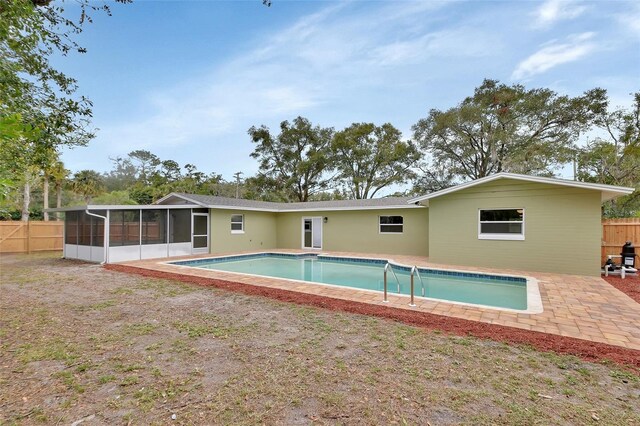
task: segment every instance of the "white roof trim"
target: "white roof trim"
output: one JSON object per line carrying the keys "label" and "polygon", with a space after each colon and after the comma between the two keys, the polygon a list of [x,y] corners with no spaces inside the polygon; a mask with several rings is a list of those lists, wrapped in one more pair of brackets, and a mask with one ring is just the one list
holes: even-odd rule
{"label": "white roof trim", "polygon": [[333,211],[348,211],[371,210],[405,209],[419,208],[423,208],[426,206],[411,204],[404,204],[400,205],[376,206],[362,206],[340,207],[303,208],[297,209],[272,209],[252,207],[233,206],[211,205],[206,206],[207,208],[214,209],[237,210],[258,211],[278,213],[310,212],[317,212],[324,211],[328,212]]}
{"label": "white roof trim", "polygon": [[592,183],[575,181],[553,178],[523,175],[503,172],[460,184],[455,186],[414,198],[409,200],[408,203],[422,202],[427,200],[492,181],[503,178],[531,182],[557,185],[592,190],[596,190],[602,192],[601,201],[606,201],[621,196],[630,194],[636,190],[634,188]]}
{"label": "white roof trim", "polygon": [[[424,208],[424,206],[412,204],[408,204],[383,206],[363,206],[339,207],[333,208],[329,207],[315,208],[287,209],[274,209],[255,207],[247,207],[227,205],[208,205],[201,203],[196,204],[182,205],[163,204],[161,205],[156,204],[146,205],[97,205],[77,206],[47,209],[44,211],[51,212],[81,211],[90,210],[135,210],[140,209],[144,210],[157,209],[180,209],[203,208],[222,210],[251,211],[257,211],[277,213],[299,212],[342,211],[375,210],[403,209],[420,208]],[[186,197],[179,197],[185,200]]]}
{"label": "white roof trim", "polygon": [[75,211],[98,210],[147,210],[156,209],[154,210],[163,209],[183,209],[200,208],[200,206],[188,205],[156,205],[152,204],[150,205],[94,205],[76,206],[57,208],[53,208],[43,209],[47,212],[60,212]]}
{"label": "white roof trim", "polygon": [[172,192],[172,193],[169,194],[156,201],[154,204],[157,205],[173,197],[187,201],[203,207],[207,207],[206,205],[183,195]]}
{"label": "white roof trim", "polygon": [[[320,211],[347,211],[370,210],[402,209],[413,208],[423,208],[423,206],[412,204],[405,204],[378,206],[359,206],[337,207],[321,207],[315,208],[311,206],[302,208],[291,209],[274,207],[275,208],[249,206],[227,205],[208,204],[194,200],[187,196],[176,193],[171,193],[154,202],[157,205],[173,197],[181,199],[198,205],[206,208],[215,209],[247,211],[257,211],[278,213]],[[285,204],[283,203],[271,203],[274,204]],[[263,202],[267,204],[270,202]],[[164,206],[166,204],[160,204]]]}

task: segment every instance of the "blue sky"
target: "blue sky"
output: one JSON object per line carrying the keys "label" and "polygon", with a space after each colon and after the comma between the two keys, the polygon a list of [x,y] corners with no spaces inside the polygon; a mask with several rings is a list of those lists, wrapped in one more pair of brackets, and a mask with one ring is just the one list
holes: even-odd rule
{"label": "blue sky", "polygon": [[[250,175],[257,171],[257,162],[248,156],[254,148],[247,134],[249,126],[265,124],[276,132],[280,122],[302,115],[316,124],[341,129],[355,122],[393,123],[409,139],[411,127],[432,108],[445,109],[456,105],[487,77],[510,84],[523,83],[527,88],[548,87],[562,94],[577,95],[596,86],[607,89],[614,105],[630,105],[630,93],[640,90],[640,3],[617,1],[442,1],[274,1],[269,9],[258,0],[236,1],[136,1],[131,5],[112,5],[113,17],[94,14],[94,20],[77,39],[89,52],[55,59],[53,64],[78,80],[81,94],[94,101],[94,126],[100,130],[88,147],[64,151],[62,159],[71,171],[84,169],[111,170],[110,157],[123,156],[135,149],[148,149],[163,159],[195,164],[200,171],[221,173],[228,180],[238,170]],[[72,18],[77,11],[70,5],[67,13]]]}

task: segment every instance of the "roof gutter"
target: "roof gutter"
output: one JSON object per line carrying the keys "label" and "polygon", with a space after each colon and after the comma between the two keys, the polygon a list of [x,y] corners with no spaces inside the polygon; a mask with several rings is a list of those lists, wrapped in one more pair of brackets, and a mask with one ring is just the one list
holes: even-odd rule
{"label": "roof gutter", "polygon": [[108,242],[107,233],[107,217],[92,213],[87,209],[84,210],[87,215],[103,219],[105,222],[105,237],[103,240],[103,246],[104,252],[103,256],[104,258],[102,262],[100,264],[102,265],[107,263],[107,258],[108,250],[106,246],[107,242]]}

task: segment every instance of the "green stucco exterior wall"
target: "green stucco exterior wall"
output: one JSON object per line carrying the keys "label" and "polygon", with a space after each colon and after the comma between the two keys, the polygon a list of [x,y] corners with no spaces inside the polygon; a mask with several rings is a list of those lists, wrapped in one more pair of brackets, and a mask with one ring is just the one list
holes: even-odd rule
{"label": "green stucco exterior wall", "polygon": [[[233,210],[210,209],[210,253],[235,252],[253,250],[267,250],[276,248],[276,214],[268,212]],[[235,214],[244,214],[244,233],[231,233],[231,216]]]}
{"label": "green stucco exterior wall", "polygon": [[[390,209],[339,211],[332,211],[277,213],[277,247],[283,249],[302,249],[302,219],[312,217],[327,217],[327,223],[323,223],[322,234],[323,243],[322,250],[388,254],[400,254],[424,256],[429,256],[429,208],[414,208],[410,209]],[[380,234],[379,229],[379,215],[394,215],[403,216],[404,230],[402,234]]]}
{"label": "green stucco exterior wall", "polygon": [[[429,201],[429,251],[430,261],[447,264],[466,265],[585,275],[600,275],[601,213],[601,195],[598,191],[506,179],[500,179],[438,197]],[[525,237],[524,241],[478,240],[478,211],[482,208],[525,208]]]}

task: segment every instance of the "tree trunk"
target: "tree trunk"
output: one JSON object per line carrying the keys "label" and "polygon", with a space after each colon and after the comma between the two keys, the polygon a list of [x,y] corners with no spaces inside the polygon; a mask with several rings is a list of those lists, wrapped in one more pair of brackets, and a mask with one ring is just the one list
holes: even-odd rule
{"label": "tree trunk", "polygon": [[[43,179],[43,210],[45,210],[49,208],[49,177],[45,172]],[[44,221],[49,221],[49,216],[48,212],[44,211],[43,212],[43,217]]]}
{"label": "tree trunk", "polygon": [[[61,207],[62,197],[62,186],[60,183],[56,183],[56,207],[59,208]],[[57,220],[61,220],[60,219],[58,214]]]}
{"label": "tree trunk", "polygon": [[30,193],[30,187],[29,176],[26,177],[23,189],[23,204],[22,211],[21,220],[26,222],[29,221],[29,215]]}

